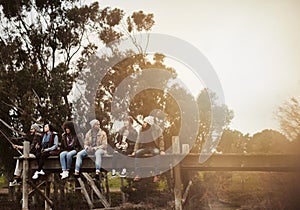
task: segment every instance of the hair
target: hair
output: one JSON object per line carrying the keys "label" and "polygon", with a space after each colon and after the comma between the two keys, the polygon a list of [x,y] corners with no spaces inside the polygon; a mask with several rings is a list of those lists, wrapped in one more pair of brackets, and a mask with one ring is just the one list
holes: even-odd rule
{"label": "hair", "polygon": [[62,126],[64,131],[66,131],[67,128],[70,129],[70,133],[73,135],[76,135],[75,127],[73,122],[71,121],[68,121],[64,122],[63,126]]}
{"label": "hair", "polygon": [[43,127],[43,129],[45,125],[48,125],[50,133],[51,132],[55,131],[54,130],[53,126],[48,122],[46,122]]}

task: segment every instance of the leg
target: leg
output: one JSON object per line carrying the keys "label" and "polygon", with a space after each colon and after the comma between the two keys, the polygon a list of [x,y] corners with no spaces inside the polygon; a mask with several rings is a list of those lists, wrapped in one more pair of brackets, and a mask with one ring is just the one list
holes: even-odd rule
{"label": "leg", "polygon": [[158,182],[159,180],[158,176],[156,176],[160,174],[160,170],[159,163],[160,165],[159,158],[160,150],[157,148],[153,148],[151,152],[155,159],[155,164],[154,173],[154,177],[153,182]]}
{"label": "leg", "polygon": [[69,171],[71,166],[73,157],[77,152],[76,150],[73,150],[67,153],[66,161],[67,159],[66,170],[68,170]]}
{"label": "leg", "polygon": [[79,174],[80,168],[82,164],[82,161],[85,156],[87,156],[87,154],[86,150],[80,150],[82,151],[78,152],[76,159],[75,168],[75,174]]}
{"label": "leg", "polygon": [[41,171],[43,168],[44,164],[46,160],[50,155],[50,153],[48,152],[43,152],[43,154],[42,152],[38,162],[38,171]]}
{"label": "leg", "polygon": [[100,173],[101,165],[102,157],[104,154],[104,150],[100,149],[98,149],[97,151],[96,149],[95,155],[96,159],[95,163],[96,165],[95,164],[96,168],[96,173]]}
{"label": "leg", "polygon": [[67,169],[66,158],[66,157],[68,153],[67,151],[64,151],[60,153],[60,162],[62,169],[62,171],[65,171]]}
{"label": "leg", "polygon": [[139,159],[145,154],[148,153],[147,149],[142,148],[142,149],[137,150],[135,154],[135,173],[136,175],[134,180],[137,181],[140,179],[140,170],[139,165],[140,167],[140,163]]}

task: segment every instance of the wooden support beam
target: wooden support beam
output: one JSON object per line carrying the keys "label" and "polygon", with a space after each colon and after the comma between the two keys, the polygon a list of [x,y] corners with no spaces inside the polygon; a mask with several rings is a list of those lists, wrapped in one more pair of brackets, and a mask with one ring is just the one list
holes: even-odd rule
{"label": "wooden support beam", "polygon": [[175,166],[173,170],[174,170],[174,181],[175,181],[174,185],[174,189],[175,205],[175,210],[182,210],[182,201],[181,184],[181,179],[180,166],[179,164]]}
{"label": "wooden support beam", "polygon": [[40,190],[32,181],[28,180],[28,184],[33,188],[34,188],[37,193],[42,196],[46,203],[47,201],[48,205],[50,205],[50,207],[53,207],[53,203],[51,199]]}
{"label": "wooden support beam", "polygon": [[192,184],[193,182],[190,180],[187,187],[186,188],[183,195],[182,200],[182,205],[184,205],[186,201],[188,195]]}
{"label": "wooden support beam", "polygon": [[28,190],[29,192],[27,181],[28,181],[29,167],[29,162],[28,158],[29,158],[30,145],[29,141],[24,141],[23,146],[23,169],[22,186],[22,210],[29,210],[29,204],[28,200],[29,196],[28,195]]}
{"label": "wooden support beam", "polygon": [[90,209],[93,209],[94,207],[94,205],[91,200],[85,187],[85,185],[81,178],[80,177],[78,178],[77,179],[81,187],[81,191],[83,194],[87,202]]}
{"label": "wooden support beam", "polygon": [[84,177],[85,177],[89,184],[92,188],[93,190],[96,194],[101,202],[104,206],[105,208],[109,208],[110,206],[109,202],[106,199],[103,195],[99,190],[96,185],[92,179],[88,174],[89,173],[82,173]]}

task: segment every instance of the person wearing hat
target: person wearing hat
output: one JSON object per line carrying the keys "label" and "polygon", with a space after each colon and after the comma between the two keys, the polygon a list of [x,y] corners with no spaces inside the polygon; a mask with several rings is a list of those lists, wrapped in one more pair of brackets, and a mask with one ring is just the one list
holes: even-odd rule
{"label": "person wearing hat", "polygon": [[[41,130],[39,125],[35,123],[31,125],[30,129],[29,134],[26,135],[25,140],[30,142],[30,152],[29,157],[30,157],[34,158],[37,153],[39,149],[42,137],[42,135],[40,132]],[[14,179],[11,184],[12,186],[20,184],[21,180],[21,174],[22,172],[21,167],[19,164],[19,159],[17,159],[14,174]],[[23,148],[23,146],[19,145],[14,145],[14,148],[20,150],[24,149]]]}
{"label": "person wearing hat", "polygon": [[100,173],[102,157],[106,152],[107,154],[107,135],[105,131],[100,128],[100,124],[99,120],[95,119],[94,119],[90,121],[90,123],[91,129],[87,132],[85,137],[84,144],[84,149],[77,153],[76,161],[75,166],[75,176],[79,175],[81,165],[82,165],[83,158],[87,156],[88,155],[95,155],[96,160],[95,161],[96,174],[99,175]]}
{"label": "person wearing hat", "polygon": [[[159,154],[163,155],[165,154],[164,149],[164,142],[162,136],[162,131],[160,130],[158,131],[154,123],[154,117],[152,116],[148,116],[144,118],[141,130],[140,131],[138,139],[135,145],[133,154],[136,158],[135,165],[135,171],[136,175],[134,179],[134,181],[139,181],[140,179],[140,170],[138,166],[139,164],[139,159],[143,157],[146,154],[150,154],[154,156],[159,155]],[[153,181],[158,183],[159,179],[157,175],[159,172],[159,159],[156,159],[155,166],[155,175]]]}

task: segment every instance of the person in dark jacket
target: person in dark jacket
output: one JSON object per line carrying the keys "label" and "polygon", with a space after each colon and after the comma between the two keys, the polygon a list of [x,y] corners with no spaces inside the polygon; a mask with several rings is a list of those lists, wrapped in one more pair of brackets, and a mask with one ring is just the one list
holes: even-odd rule
{"label": "person in dark jacket", "polygon": [[40,176],[38,175],[45,175],[45,173],[43,170],[43,168],[45,161],[49,156],[54,155],[58,155],[59,151],[58,150],[58,137],[57,133],[53,131],[53,127],[49,124],[48,123],[44,125],[44,132],[40,146],[40,150],[38,152],[37,150],[36,158],[38,166],[38,168],[37,170],[32,177],[32,179],[36,179]]}
{"label": "person in dark jacket", "polygon": [[[150,154],[154,156],[159,155],[163,155],[165,154],[164,149],[164,142],[161,133],[163,132],[160,130],[155,126],[154,121],[154,117],[152,116],[148,116],[144,118],[141,130],[140,131],[138,139],[135,145],[133,154],[136,158],[135,165],[135,169],[136,175],[134,179],[134,181],[138,181],[141,179],[140,176],[139,159],[143,157],[146,154]],[[154,182],[158,182],[159,181],[159,177],[157,175],[159,172],[159,160],[157,157],[156,159],[154,171],[156,175],[155,175],[153,180]]]}
{"label": "person in dark jacket", "polygon": [[69,176],[69,172],[72,162],[73,156],[77,154],[77,152],[81,150],[81,147],[79,139],[77,136],[73,122],[68,121],[63,124],[64,133],[62,134],[60,158],[60,163],[62,168],[61,179],[65,179]]}
{"label": "person in dark jacket", "polygon": [[[30,143],[30,152],[29,157],[34,158],[38,151],[41,143],[42,135],[40,132],[41,130],[38,124],[35,123],[31,125],[29,133],[25,137],[25,141],[29,141]],[[21,167],[19,163],[19,159],[17,159],[14,174],[14,179],[12,183],[11,184],[12,186],[20,184],[21,180],[21,175],[22,171]],[[23,146],[21,145],[16,145],[15,143],[14,148],[19,150],[23,150]]]}

